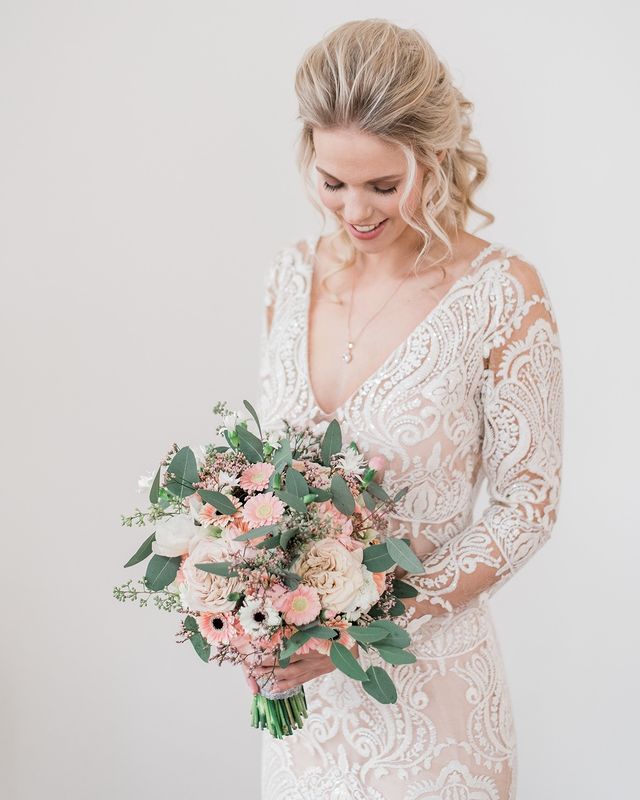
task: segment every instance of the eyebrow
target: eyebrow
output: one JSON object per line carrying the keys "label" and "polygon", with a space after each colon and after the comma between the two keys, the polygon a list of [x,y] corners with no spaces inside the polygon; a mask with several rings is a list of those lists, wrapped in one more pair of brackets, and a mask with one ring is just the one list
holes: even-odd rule
{"label": "eyebrow", "polygon": [[[386,180],[391,180],[400,179],[403,175],[388,175],[373,179],[367,182],[368,183],[372,184],[385,181]],[[331,178],[334,180],[339,181],[339,179],[329,173],[317,165],[316,168],[317,170],[327,177]]]}

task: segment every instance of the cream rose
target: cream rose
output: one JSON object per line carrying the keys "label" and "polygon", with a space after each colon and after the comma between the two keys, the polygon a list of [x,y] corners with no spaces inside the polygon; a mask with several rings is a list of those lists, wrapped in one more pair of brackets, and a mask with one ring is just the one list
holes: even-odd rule
{"label": "cream rose", "polygon": [[180,590],[181,600],[189,609],[210,612],[221,612],[231,610],[235,605],[235,601],[227,601],[227,596],[232,592],[239,591],[241,587],[240,581],[236,578],[227,578],[199,569],[195,565],[199,563],[215,563],[229,561],[230,553],[235,549],[232,543],[223,538],[219,539],[208,537],[192,542],[189,555],[185,560],[182,566],[184,581],[181,585]]}
{"label": "cream rose", "polygon": [[192,516],[184,514],[162,517],[156,524],[155,539],[152,545],[152,551],[158,555],[172,557],[183,555],[189,551],[189,546],[192,540],[201,536],[201,528],[195,525]]}
{"label": "cream rose", "polygon": [[326,538],[311,544],[297,560],[293,568],[300,576],[305,584],[309,585],[317,590],[323,608],[337,613],[351,610],[360,594],[364,580],[362,569],[363,549],[349,551],[335,539]]}

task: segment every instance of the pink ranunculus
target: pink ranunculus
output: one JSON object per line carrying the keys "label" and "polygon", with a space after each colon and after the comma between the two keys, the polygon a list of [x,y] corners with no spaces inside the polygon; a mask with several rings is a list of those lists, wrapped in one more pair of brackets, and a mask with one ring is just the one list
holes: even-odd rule
{"label": "pink ranunculus", "polygon": [[251,465],[243,470],[239,480],[239,485],[246,491],[252,493],[257,491],[261,491],[267,488],[269,480],[275,469],[274,465],[266,462],[260,462]]}
{"label": "pink ranunculus", "polygon": [[246,501],[243,510],[243,517],[251,529],[276,523],[282,518],[285,509],[285,505],[280,499],[275,496],[274,492],[259,493]]}
{"label": "pink ranunculus", "polygon": [[385,456],[381,455],[376,455],[369,459],[368,464],[369,468],[374,469],[378,473],[383,473],[386,469],[389,463]]}
{"label": "pink ranunculus", "polygon": [[298,626],[307,624],[315,619],[319,614],[321,610],[321,606],[319,596],[316,590],[311,587],[301,584],[293,591],[282,595],[278,600],[278,610],[282,612],[287,623]]}

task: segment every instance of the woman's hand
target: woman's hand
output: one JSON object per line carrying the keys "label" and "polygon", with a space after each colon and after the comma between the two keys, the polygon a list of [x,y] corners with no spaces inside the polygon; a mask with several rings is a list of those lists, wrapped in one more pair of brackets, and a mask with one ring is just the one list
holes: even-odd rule
{"label": "woman's hand", "polygon": [[[265,656],[260,666],[255,666],[252,671],[255,677],[269,676],[271,680],[269,688],[276,692],[282,692],[328,673],[336,668],[329,655],[325,655],[317,652],[310,652],[303,655],[293,654],[288,665],[284,668],[277,666],[277,659],[271,656]],[[358,649],[357,642],[350,651],[357,659]]]}

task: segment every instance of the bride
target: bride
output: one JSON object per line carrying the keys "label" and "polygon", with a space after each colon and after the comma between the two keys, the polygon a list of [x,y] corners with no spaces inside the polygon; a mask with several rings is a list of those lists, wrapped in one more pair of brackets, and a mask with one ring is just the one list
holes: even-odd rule
{"label": "bride", "polygon": [[[494,216],[475,204],[474,195],[487,176],[486,156],[471,134],[471,104],[452,83],[450,73],[419,33],[377,18],[342,24],[305,53],[295,76],[301,124],[299,164],[335,224],[335,231],[284,245],[273,259],[266,281],[266,308],[262,340],[260,416],[265,427],[279,427],[282,420],[324,428],[333,417],[367,457],[383,459],[386,491],[411,487],[392,516],[388,535],[407,537],[426,568],[424,574],[404,577],[419,590],[399,622],[411,631],[415,664],[385,665],[398,689],[397,704],[380,705],[321,654],[294,655],[286,668],[275,668],[275,691],[304,684],[310,713],[303,728],[281,741],[263,736],[262,800],[327,800],[331,798],[384,800],[505,800],[516,797],[516,740],[508,686],[488,600],[547,540],[556,520],[560,491],[563,404],[561,354],[555,315],[540,271],[512,248],[465,231],[470,210],[493,222]],[[490,502],[473,518],[473,506],[482,478],[486,478]],[[378,662],[378,655],[353,651],[365,666]]]}

